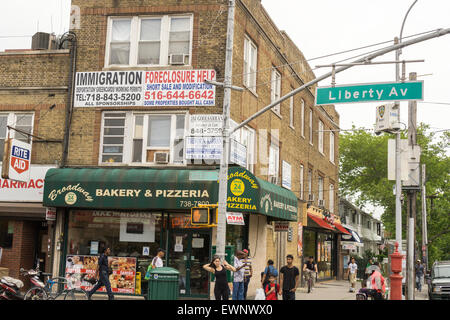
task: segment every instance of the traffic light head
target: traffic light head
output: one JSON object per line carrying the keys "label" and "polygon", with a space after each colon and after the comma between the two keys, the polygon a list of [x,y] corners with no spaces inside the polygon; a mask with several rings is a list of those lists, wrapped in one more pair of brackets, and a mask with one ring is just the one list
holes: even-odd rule
{"label": "traffic light head", "polygon": [[209,213],[210,208],[205,207],[199,208],[201,207],[195,207],[191,209],[191,224],[194,225],[209,225],[210,221],[210,211]]}

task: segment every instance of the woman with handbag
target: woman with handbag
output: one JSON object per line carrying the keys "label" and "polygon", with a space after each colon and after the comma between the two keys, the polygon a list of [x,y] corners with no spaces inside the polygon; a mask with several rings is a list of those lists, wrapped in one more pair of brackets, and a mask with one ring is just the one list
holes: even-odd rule
{"label": "woman with handbag", "polygon": [[111,251],[109,247],[105,247],[102,253],[99,258],[95,278],[99,280],[95,286],[87,293],[89,301],[91,297],[100,287],[105,286],[108,296],[108,300],[114,300],[114,296],[112,292],[111,285],[109,279],[109,275],[112,274],[112,270],[108,262],[108,257]]}
{"label": "woman with handbag", "polygon": [[208,264],[203,265],[203,269],[215,275],[215,283],[214,294],[216,300],[228,300],[229,298],[230,290],[228,284],[226,270],[236,272],[236,268],[227,263],[228,262],[224,259],[222,264],[219,256],[214,256],[212,262]]}

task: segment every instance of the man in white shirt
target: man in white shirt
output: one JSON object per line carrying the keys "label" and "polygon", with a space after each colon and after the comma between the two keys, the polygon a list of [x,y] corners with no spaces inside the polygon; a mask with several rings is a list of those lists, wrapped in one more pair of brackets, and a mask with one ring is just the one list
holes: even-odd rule
{"label": "man in white shirt", "polygon": [[162,258],[164,257],[165,253],[163,249],[159,248],[157,251],[157,255],[153,258],[152,262],[153,268],[156,268],[163,267],[163,262]]}
{"label": "man in white shirt", "polygon": [[244,254],[243,252],[238,250],[235,255],[234,260],[234,266],[236,269],[235,273],[234,271],[233,286],[232,299],[235,300],[244,300],[244,268],[247,265],[240,260],[244,258]]}
{"label": "man in white shirt", "polygon": [[355,262],[355,258],[353,258],[352,257],[351,262],[348,266],[347,276],[350,275],[349,278],[350,284],[351,286],[349,292],[354,292],[355,290],[356,279],[358,266],[357,265]]}

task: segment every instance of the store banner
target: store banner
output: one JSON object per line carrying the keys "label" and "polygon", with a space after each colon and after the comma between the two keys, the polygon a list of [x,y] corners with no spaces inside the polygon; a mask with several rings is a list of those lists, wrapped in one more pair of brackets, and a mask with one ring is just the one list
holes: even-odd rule
{"label": "store banner", "polygon": [[[87,281],[95,277],[98,264],[98,256],[78,255],[69,255],[66,257],[65,278],[72,283],[73,286],[88,291],[92,289],[93,284]],[[130,257],[108,257],[108,263],[111,267],[113,272],[109,277],[113,293],[120,293],[135,294],[136,262],[137,262],[136,258]],[[104,286],[97,291],[103,292],[107,292]]]}
{"label": "store banner", "polygon": [[15,139],[8,139],[8,141],[4,144],[8,147],[6,151],[10,154],[7,155],[6,161],[7,169],[2,170],[2,177],[5,178],[16,181],[27,182],[30,180],[31,162],[31,144]]}
{"label": "store banner", "polygon": [[56,219],[56,208],[46,208],[46,220],[49,221],[55,221]]}
{"label": "store banner", "polygon": [[288,232],[289,228],[289,222],[285,221],[275,221],[274,230],[276,232]]}
{"label": "store banner", "polygon": [[216,71],[211,69],[205,70],[168,70],[146,71],[110,71],[76,72],[74,107],[106,107],[139,106],[159,107],[164,106],[178,106],[182,107],[197,106],[215,106],[215,86],[204,82],[207,80],[216,80]]}
{"label": "store banner", "polygon": [[238,212],[226,212],[226,214],[227,224],[234,225],[245,225],[243,214]]}

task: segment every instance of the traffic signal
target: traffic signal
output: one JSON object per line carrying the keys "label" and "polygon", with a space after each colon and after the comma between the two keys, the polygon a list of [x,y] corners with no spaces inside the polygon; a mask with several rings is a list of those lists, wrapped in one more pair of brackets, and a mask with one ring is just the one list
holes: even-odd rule
{"label": "traffic signal", "polygon": [[208,226],[210,223],[210,208],[206,207],[195,207],[191,208],[191,224],[195,226]]}
{"label": "traffic signal", "polygon": [[218,212],[217,205],[203,205],[203,206],[191,208],[191,224],[194,226],[199,226],[212,227],[217,226],[217,218]]}

